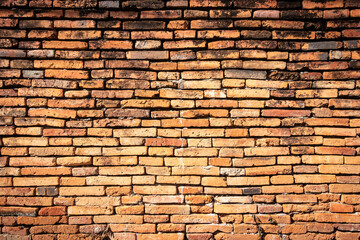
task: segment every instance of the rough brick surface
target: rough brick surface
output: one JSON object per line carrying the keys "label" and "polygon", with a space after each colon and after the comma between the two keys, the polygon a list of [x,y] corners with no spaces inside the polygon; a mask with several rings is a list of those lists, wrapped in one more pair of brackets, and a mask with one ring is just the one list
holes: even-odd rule
{"label": "rough brick surface", "polygon": [[15,240],[55,240],[106,239],[149,240],[227,240],[234,239],[255,240],[360,239],[360,24],[360,0],[27,0],[0,0],[0,239]]}

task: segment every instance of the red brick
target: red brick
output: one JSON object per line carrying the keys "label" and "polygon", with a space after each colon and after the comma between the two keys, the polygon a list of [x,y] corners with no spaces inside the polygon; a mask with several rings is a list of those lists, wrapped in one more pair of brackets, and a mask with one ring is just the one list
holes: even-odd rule
{"label": "red brick", "polygon": [[39,215],[48,216],[52,216],[65,215],[66,213],[66,208],[63,206],[58,206],[54,207],[44,207],[39,210]]}

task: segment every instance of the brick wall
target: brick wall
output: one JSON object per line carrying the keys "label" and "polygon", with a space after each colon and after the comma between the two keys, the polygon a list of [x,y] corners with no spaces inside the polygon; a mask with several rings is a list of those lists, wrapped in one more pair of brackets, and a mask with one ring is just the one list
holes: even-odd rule
{"label": "brick wall", "polygon": [[0,239],[13,240],[94,239],[109,236],[113,239],[140,240],[231,240],[303,240],[358,239],[360,235],[360,137],[360,63],[360,0],[231,0],[108,0],[0,0],[0,148]]}

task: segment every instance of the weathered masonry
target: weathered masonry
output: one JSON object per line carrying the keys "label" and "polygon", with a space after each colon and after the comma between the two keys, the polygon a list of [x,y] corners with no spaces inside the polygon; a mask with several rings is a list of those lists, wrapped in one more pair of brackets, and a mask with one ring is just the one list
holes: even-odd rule
{"label": "weathered masonry", "polygon": [[359,239],[360,233],[360,0],[62,0],[0,0],[0,240],[87,240],[108,238],[130,240],[336,240]]}

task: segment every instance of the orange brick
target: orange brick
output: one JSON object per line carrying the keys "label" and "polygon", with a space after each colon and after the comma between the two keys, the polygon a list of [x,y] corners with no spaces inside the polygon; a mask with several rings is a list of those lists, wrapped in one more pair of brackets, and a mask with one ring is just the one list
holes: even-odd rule
{"label": "orange brick", "polygon": [[60,190],[60,195],[67,196],[78,196],[97,195],[103,195],[105,191],[104,188],[104,187],[99,186],[101,187],[61,187]]}
{"label": "orange brick", "polygon": [[13,179],[13,182],[14,186],[45,186],[58,185],[59,181],[59,178],[57,177],[29,177],[25,178],[17,177]]}
{"label": "orange brick", "polygon": [[297,195],[279,195],[276,197],[276,201],[280,203],[312,203],[317,202],[317,197],[314,195],[303,195],[301,196]]}
{"label": "orange brick", "polygon": [[191,166],[187,166],[185,167],[173,167],[172,170],[172,174],[175,175],[194,175],[195,173],[199,175],[219,175],[219,168],[217,167],[203,167]]}
{"label": "orange brick", "polygon": [[208,29],[227,28],[231,28],[233,25],[232,21],[228,20],[217,20],[219,21],[211,20],[194,20],[192,21],[191,22],[191,28],[194,29]]}
{"label": "orange brick", "polygon": [[114,210],[110,207],[94,206],[69,206],[68,209],[68,214],[71,215],[96,215],[107,214],[111,214],[113,211]]}
{"label": "orange brick", "polygon": [[183,215],[190,214],[190,206],[186,205],[145,205],[145,213],[150,214],[181,214]]}
{"label": "orange brick", "polygon": [[148,146],[175,146],[182,147],[187,145],[187,143],[185,139],[177,139],[155,138],[147,138],[146,141],[145,145]]}
{"label": "orange brick", "polygon": [[55,166],[55,158],[51,157],[12,157],[11,159],[10,157],[9,165],[12,166]]}
{"label": "orange brick", "polygon": [[2,98],[4,99],[0,99],[0,106],[25,106],[25,99],[23,98]]}
{"label": "orange brick", "polygon": [[214,212],[217,213],[224,213],[228,214],[235,213],[255,213],[257,212],[257,208],[256,205],[246,204],[241,204],[243,205],[237,204],[216,204],[214,207]]}
{"label": "orange brick", "polygon": [[268,90],[247,89],[246,90],[240,89],[239,89],[229,89],[227,93],[227,96],[230,98],[269,98],[270,96],[270,94]]}
{"label": "orange brick", "polygon": [[56,41],[44,41],[43,44],[43,48],[56,49],[83,49],[87,48],[88,44],[86,42],[74,41],[58,41],[54,40]]}
{"label": "orange brick", "polygon": [[226,179],[222,177],[203,177],[202,180],[201,184],[204,186],[222,186],[226,187],[227,186],[226,181]]}
{"label": "orange brick", "polygon": [[290,130],[286,128],[251,128],[250,131],[250,136],[290,136]]}
{"label": "orange brick", "polygon": [[145,51],[147,52],[141,51],[130,51],[128,52],[127,53],[127,58],[130,59],[168,59],[169,55],[169,52],[167,51]]}
{"label": "orange brick", "polygon": [[273,166],[269,167],[265,167],[247,168],[245,169],[246,175],[250,175],[248,176],[255,175],[266,175],[285,174],[289,174],[293,171],[292,170],[291,166]]}
{"label": "orange brick", "polygon": [[111,228],[113,232],[121,232],[126,231],[140,233],[155,233],[155,224],[113,224]]}
{"label": "orange brick", "polygon": [[240,186],[253,185],[269,185],[269,177],[228,177],[227,179],[227,183],[229,186],[232,185]]}
{"label": "orange brick", "polygon": [[322,175],[316,174],[312,174],[314,175],[308,174],[302,174],[300,175],[294,175],[295,181],[295,183],[328,183],[335,182],[336,180],[335,175],[328,175],[320,174]]}
{"label": "orange brick", "polygon": [[343,213],[350,212],[350,213],[354,211],[353,207],[352,205],[340,204],[336,203],[332,203],[331,205],[330,203],[330,212],[341,212]]}
{"label": "orange brick", "polygon": [[195,185],[200,184],[200,177],[198,176],[158,176],[156,181],[157,183],[166,184],[173,184],[177,183],[182,184],[188,184]]}
{"label": "orange brick", "polygon": [[175,149],[175,156],[184,156],[182,157],[191,156],[216,156],[218,152],[217,149],[205,148],[184,148],[180,149]]}
{"label": "orange brick", "polygon": [[79,70],[58,70],[46,69],[45,72],[45,77],[54,78],[73,79],[88,79],[89,77],[89,75],[87,71]]}
{"label": "orange brick", "polygon": [[163,48],[166,49],[178,49],[195,48],[205,48],[206,44],[206,41],[202,40],[180,40],[178,41],[165,41],[163,44]]}
{"label": "orange brick", "polygon": [[150,240],[154,239],[163,240],[173,240],[184,239],[184,234],[182,233],[166,233],[162,234],[142,234],[138,235],[138,239],[141,240]]}
{"label": "orange brick", "polygon": [[160,186],[134,186],[134,193],[140,194],[144,194],[148,195],[153,194],[158,194],[162,195],[171,194],[175,194],[176,192],[176,187],[174,186],[162,186],[158,185]]}
{"label": "orange brick", "polygon": [[359,223],[360,219],[357,215],[342,213],[315,213],[315,220],[318,222],[330,222],[328,223],[337,222],[358,223]]}
{"label": "orange brick", "polygon": [[60,217],[50,217],[46,216],[32,217],[20,216],[17,220],[18,224],[31,225],[39,225],[54,224],[60,220]]}
{"label": "orange brick", "polygon": [[19,88],[18,90],[18,94],[19,96],[38,97],[63,97],[63,91],[62,89],[46,88]]}
{"label": "orange brick", "polygon": [[246,148],[245,151],[245,155],[248,156],[262,156],[281,155],[289,155],[289,149],[286,147],[260,147],[256,148]]}

